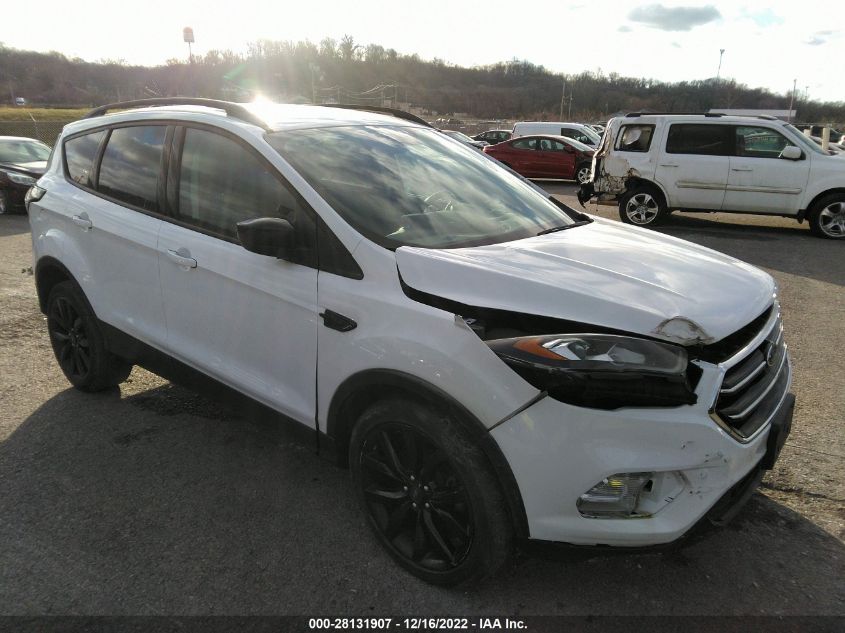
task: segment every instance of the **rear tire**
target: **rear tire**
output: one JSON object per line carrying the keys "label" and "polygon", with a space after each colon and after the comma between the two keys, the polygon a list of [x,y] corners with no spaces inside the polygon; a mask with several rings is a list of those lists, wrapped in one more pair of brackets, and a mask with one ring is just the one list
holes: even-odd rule
{"label": "rear tire", "polygon": [[484,454],[450,416],[425,405],[411,401],[395,399],[376,403],[362,414],[353,430],[349,450],[349,462],[361,505],[378,540],[398,563],[417,577],[434,584],[453,585],[491,575],[507,561],[511,552],[513,531],[503,495]]}
{"label": "rear tire", "polygon": [[69,382],[80,391],[93,392],[116,386],[125,380],[131,372],[132,365],[107,351],[102,331],[81,290],[71,280],[54,285],[49,295],[47,305],[47,322],[51,345],[59,365]]}
{"label": "rear tire", "polygon": [[582,163],[576,167],[575,174],[575,178],[576,182],[580,185],[590,182],[591,178],[591,172],[592,168],[590,163]]}
{"label": "rear tire", "polygon": [[661,193],[651,186],[639,186],[628,191],[619,199],[619,214],[622,222],[639,226],[654,226],[663,222],[668,214],[666,204]]}
{"label": "rear tire", "polygon": [[830,239],[845,239],[845,194],[831,194],[820,199],[813,207],[809,215],[809,223],[811,231],[814,235]]}

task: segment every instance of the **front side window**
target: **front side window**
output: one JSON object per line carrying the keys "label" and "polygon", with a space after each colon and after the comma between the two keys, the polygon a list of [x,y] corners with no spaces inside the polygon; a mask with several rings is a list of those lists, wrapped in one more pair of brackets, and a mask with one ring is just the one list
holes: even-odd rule
{"label": "front side window", "polygon": [[791,144],[785,137],[776,131],[766,127],[738,126],[736,130],[736,147],[738,156],[762,158],[778,158],[785,147]]}
{"label": "front side window", "polygon": [[541,139],[540,144],[540,149],[543,151],[552,151],[561,152],[565,151],[566,147],[562,142],[551,139]]}
{"label": "front side window", "polygon": [[[485,245],[526,238],[546,229],[573,224],[573,218],[533,188],[492,160],[470,148],[453,143],[434,130],[411,127],[370,126],[340,126],[329,128],[291,130],[269,134],[267,140],[345,221],[366,237],[386,248],[396,248],[404,245],[439,248]],[[536,144],[536,138],[524,141]]]}
{"label": "front side window", "polygon": [[178,202],[178,219],[191,225],[231,240],[237,239],[237,222],[260,217],[279,217],[289,220],[295,228],[306,222],[306,213],[293,193],[284,186],[267,165],[251,152],[232,139],[209,131],[187,128],[185,132],[180,171]]}
{"label": "front side window", "polygon": [[675,154],[710,155],[730,156],[733,152],[732,127],[727,125],[711,124],[674,124],[670,126],[665,152]]}
{"label": "front side window", "polygon": [[633,152],[647,152],[649,149],[654,129],[654,125],[624,125],[620,130],[617,140],[616,149],[620,151]]}
{"label": "front side window", "polygon": [[162,125],[152,126],[125,127],[113,129],[107,143],[100,166],[97,188],[99,192],[116,200],[149,211],[157,211],[157,191],[166,127]]}
{"label": "front side window", "polygon": [[92,187],[93,162],[100,144],[106,133],[104,129],[100,131],[76,137],[66,141],[64,147],[67,175],[74,182],[86,187]]}

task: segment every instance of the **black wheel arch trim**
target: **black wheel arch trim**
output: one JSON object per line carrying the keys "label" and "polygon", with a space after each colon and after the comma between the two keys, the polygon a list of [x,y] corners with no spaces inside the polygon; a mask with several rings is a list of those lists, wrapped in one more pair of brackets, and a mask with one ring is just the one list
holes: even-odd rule
{"label": "black wheel arch trim", "polygon": [[[333,453],[338,465],[348,467],[348,448],[352,429],[358,417],[354,416],[375,400],[371,395],[375,389],[380,394],[407,394],[423,402],[446,409],[478,445],[488,460],[504,495],[517,538],[530,538],[526,512],[519,488],[510,466],[498,444],[481,421],[456,400],[441,389],[415,376],[397,370],[374,369],[360,372],[346,379],[336,390],[328,410],[325,434],[320,434],[321,454],[324,448]],[[328,445],[323,447],[324,440]]]}
{"label": "black wheel arch trim", "polygon": [[71,281],[78,287],[86,303],[86,306],[92,316],[96,315],[88,299],[74,275],[70,272],[68,268],[57,259],[51,256],[43,256],[36,262],[34,276],[40,311],[46,315],[47,311],[47,303],[51,289],[58,283],[65,281]]}

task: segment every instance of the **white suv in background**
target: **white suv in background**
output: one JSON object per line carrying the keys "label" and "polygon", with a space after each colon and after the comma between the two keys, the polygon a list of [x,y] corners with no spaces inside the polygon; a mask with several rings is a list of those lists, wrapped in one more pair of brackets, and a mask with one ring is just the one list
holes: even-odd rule
{"label": "white suv in background", "polygon": [[725,116],[717,114],[690,115],[634,113],[611,120],[593,160],[593,181],[583,185],[578,197],[582,204],[594,196],[601,202],[618,202],[622,222],[644,226],[659,224],[672,210],[747,213],[793,217],[802,222],[807,217],[813,234],[834,239],[845,239],[845,160],[824,150],[791,125],[770,117]]}
{"label": "white suv in background", "polygon": [[731,257],[669,237],[585,216],[561,204],[496,162],[400,112],[390,116],[335,107],[251,105],[196,99],[160,99],[104,106],[64,128],[45,174],[28,195],[37,290],[56,358],[70,383],[87,392],[113,387],[126,378],[133,364],[233,397],[255,415],[269,415],[299,431],[316,451],[350,467],[363,512],[381,544],[402,566],[429,582],[450,584],[491,573],[506,560],[515,539],[536,539],[588,545],[645,546],[676,541],[701,521],[721,523],[735,513],[776,460],[790,427],[795,398],[789,393],[791,373],[772,277]]}

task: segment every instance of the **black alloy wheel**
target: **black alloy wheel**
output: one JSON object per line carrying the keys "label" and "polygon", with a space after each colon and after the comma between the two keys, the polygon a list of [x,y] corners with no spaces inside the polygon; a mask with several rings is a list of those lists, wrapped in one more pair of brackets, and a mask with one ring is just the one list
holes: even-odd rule
{"label": "black alloy wheel", "polygon": [[387,423],[372,429],[365,438],[361,455],[362,484],[371,520],[394,552],[423,570],[438,572],[454,568],[464,561],[472,544],[474,533],[472,508],[466,489],[445,453],[420,431],[402,423]]}
{"label": "black alloy wheel", "polygon": [[68,381],[78,389],[90,392],[97,391],[117,385],[125,380],[131,372],[132,364],[109,352],[96,318],[93,314],[81,290],[73,281],[57,283],[50,292],[47,304],[47,324],[50,341],[58,363]]}
{"label": "black alloy wheel", "polygon": [[58,362],[63,371],[69,379],[83,381],[91,369],[91,345],[84,320],[72,303],[65,297],[57,297],[51,304],[48,316],[48,325],[51,339]]}
{"label": "black alloy wheel", "polygon": [[453,585],[493,574],[509,559],[513,541],[513,523],[498,480],[486,456],[462,422],[432,404],[423,404],[414,400],[395,398],[376,402],[361,414],[352,431],[349,448],[350,467],[361,505],[378,540],[398,563],[417,577],[434,584]]}

